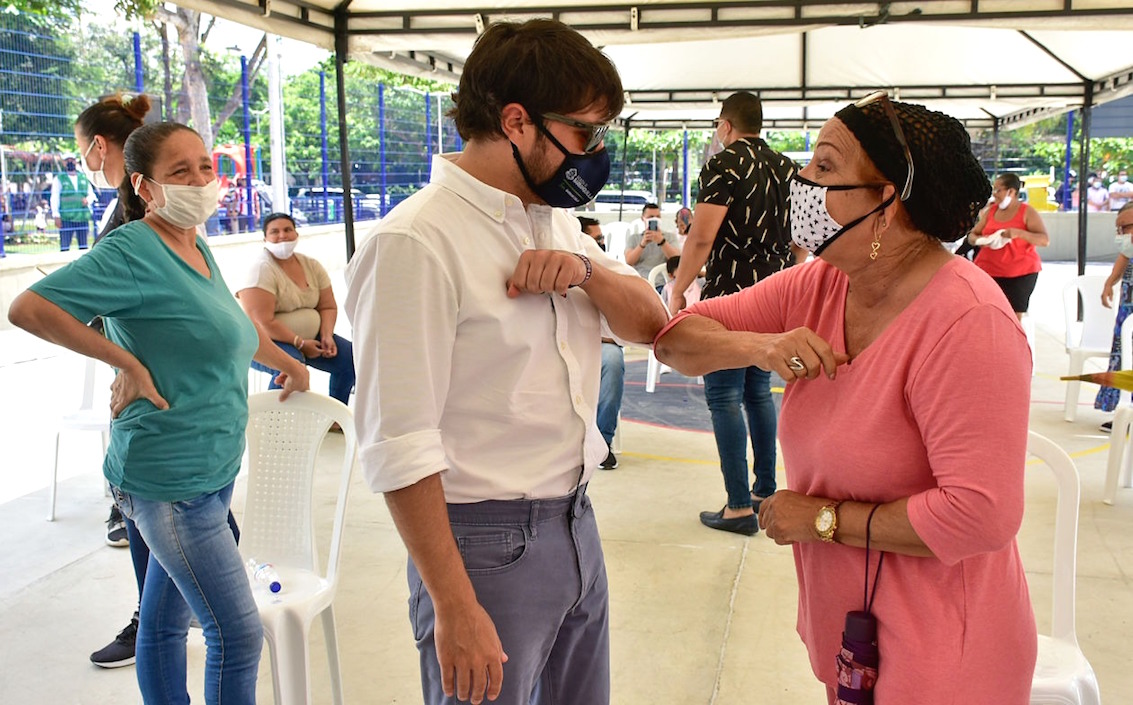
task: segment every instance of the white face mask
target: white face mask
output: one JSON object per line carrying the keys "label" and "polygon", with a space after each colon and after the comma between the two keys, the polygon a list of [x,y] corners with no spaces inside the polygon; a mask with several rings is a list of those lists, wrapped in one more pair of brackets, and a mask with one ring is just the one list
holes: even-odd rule
{"label": "white face mask", "polygon": [[[203,186],[164,184],[148,179],[160,188],[166,205],[158,207],[155,200],[149,204],[152,211],[171,224],[183,228],[193,228],[205,223],[217,209],[217,203],[219,184],[216,179]],[[140,177],[135,180],[134,189],[137,194],[142,179],[147,177]]]}
{"label": "white face mask", "polygon": [[1127,176],[1123,175],[1119,175],[1117,180],[1121,183],[1125,183],[1127,180]]}
{"label": "white face mask", "polygon": [[1133,239],[1130,235],[1117,234],[1115,238],[1115,243],[1119,249],[1120,254],[1128,258],[1133,259]]}
{"label": "white face mask", "polygon": [[826,203],[828,190],[850,190],[872,187],[865,185],[842,185],[822,186],[796,174],[790,183],[790,208],[791,236],[794,243],[817,256],[830,244],[844,233],[862,222],[871,215],[883,209],[892,203],[896,196],[895,194],[864,215],[843,226],[830,216]]}
{"label": "white face mask", "polygon": [[87,150],[79,161],[79,165],[83,173],[91,184],[97,189],[116,189],[117,186],[110,184],[104,172],[105,162],[104,158],[102,167],[96,171],[90,169],[87,164],[87,159],[96,142],[92,140],[89,145]]}
{"label": "white face mask", "polygon": [[264,246],[275,258],[282,260],[290,258],[295,250],[297,244],[297,240],[292,240],[276,242],[271,242],[265,241]]}
{"label": "white face mask", "polygon": [[997,203],[998,209],[1005,209],[1009,207],[1013,201],[1013,197],[1009,194]]}

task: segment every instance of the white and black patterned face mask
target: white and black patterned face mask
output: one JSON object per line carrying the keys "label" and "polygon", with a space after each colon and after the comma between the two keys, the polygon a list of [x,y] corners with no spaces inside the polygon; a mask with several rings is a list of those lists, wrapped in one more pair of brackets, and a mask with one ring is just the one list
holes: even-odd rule
{"label": "white and black patterned face mask", "polygon": [[844,233],[862,222],[871,215],[885,208],[894,201],[896,193],[864,215],[843,226],[833,219],[829,213],[826,203],[828,190],[851,190],[863,188],[876,188],[876,184],[822,186],[796,174],[790,182],[790,215],[792,240],[798,246],[807,250],[817,256],[830,244]]}

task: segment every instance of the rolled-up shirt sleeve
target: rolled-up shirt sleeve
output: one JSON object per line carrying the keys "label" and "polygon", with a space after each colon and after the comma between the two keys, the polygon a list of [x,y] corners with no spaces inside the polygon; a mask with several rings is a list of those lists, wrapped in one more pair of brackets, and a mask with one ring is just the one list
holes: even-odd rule
{"label": "rolled-up shirt sleeve", "polygon": [[921,429],[936,487],[910,496],[907,515],[919,538],[948,566],[977,554],[1000,550],[1015,538],[1021,523],[1024,504],[1024,482],[1030,394],[1030,356],[1023,333],[1004,311],[987,304],[972,309],[955,323],[923,365],[912,373],[908,386],[909,407]]}
{"label": "rolled-up shirt sleeve", "polygon": [[370,489],[376,493],[401,489],[448,468],[439,426],[449,389],[453,347],[457,323],[457,293],[439,260],[420,242],[407,235],[389,231],[376,236],[357,252],[348,269],[348,291],[344,307],[353,325],[355,358],[358,368],[356,386],[356,423],[360,446],[359,461]]}

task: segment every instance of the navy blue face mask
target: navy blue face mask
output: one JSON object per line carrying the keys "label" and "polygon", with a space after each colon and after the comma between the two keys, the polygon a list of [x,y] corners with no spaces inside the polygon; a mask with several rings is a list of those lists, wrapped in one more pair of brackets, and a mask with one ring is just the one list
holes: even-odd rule
{"label": "navy blue face mask", "polygon": [[609,154],[605,148],[589,154],[575,154],[570,152],[537,120],[537,127],[566,157],[554,175],[542,184],[536,184],[531,177],[515,144],[511,145],[514,158],[528,187],[551,207],[575,208],[592,201],[608,179],[611,167]]}

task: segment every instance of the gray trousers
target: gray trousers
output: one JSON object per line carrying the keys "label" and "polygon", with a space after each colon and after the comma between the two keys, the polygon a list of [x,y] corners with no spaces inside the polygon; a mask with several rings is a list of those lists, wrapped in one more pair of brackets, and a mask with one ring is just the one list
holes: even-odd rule
{"label": "gray trousers", "polygon": [[[495,705],[607,705],[610,701],[608,584],[601,545],[591,504],[584,487],[574,495],[548,500],[489,501],[448,506],[450,522],[478,600],[493,620],[508,660],[503,666],[503,690]],[[459,701],[444,695],[434,640],[435,617],[433,604],[411,559],[408,566],[410,619],[419,651],[425,705],[449,705]]]}

